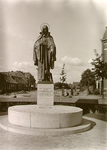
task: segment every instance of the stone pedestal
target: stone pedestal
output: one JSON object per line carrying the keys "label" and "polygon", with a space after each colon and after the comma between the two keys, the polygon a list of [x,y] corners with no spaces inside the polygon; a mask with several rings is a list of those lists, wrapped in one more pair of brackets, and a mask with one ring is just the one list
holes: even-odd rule
{"label": "stone pedestal", "polygon": [[40,106],[44,107],[49,106],[53,106],[54,102],[54,86],[53,82],[47,81],[40,81],[42,82],[38,82],[37,89],[37,105]]}
{"label": "stone pedestal", "polygon": [[9,107],[8,111],[8,115],[9,113],[8,119],[11,124],[17,125],[25,127],[34,128],[51,129],[56,129],[67,128],[79,125],[82,123],[82,109],[80,108],[69,106],[64,106],[56,105],[49,107],[40,107],[36,105],[22,105],[18,106],[15,106]]}
{"label": "stone pedestal", "polygon": [[43,136],[57,136],[61,135],[77,133],[88,130],[90,128],[91,124],[83,121],[82,116],[82,112],[84,111],[80,108],[69,106],[52,105],[54,104],[54,85],[52,82],[42,81],[43,82],[38,82],[37,97],[37,105],[27,105],[13,106],[8,108],[8,116],[7,118],[3,118],[2,122],[0,122],[0,127],[1,127],[6,130],[9,131],[17,133],[32,135]]}

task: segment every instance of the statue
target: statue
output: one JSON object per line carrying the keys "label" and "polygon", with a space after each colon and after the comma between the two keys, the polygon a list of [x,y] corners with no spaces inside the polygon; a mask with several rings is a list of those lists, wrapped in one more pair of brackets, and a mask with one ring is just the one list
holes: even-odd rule
{"label": "statue", "polygon": [[44,24],[41,29],[40,35],[34,45],[33,55],[34,65],[38,66],[38,80],[41,81],[53,81],[52,74],[50,71],[50,69],[54,69],[54,61],[56,61],[56,48],[53,38],[50,34],[48,25],[46,24]]}

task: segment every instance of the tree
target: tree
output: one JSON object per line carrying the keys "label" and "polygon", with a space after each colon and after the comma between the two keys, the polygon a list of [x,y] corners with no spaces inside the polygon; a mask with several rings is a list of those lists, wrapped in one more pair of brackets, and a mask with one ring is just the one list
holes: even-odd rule
{"label": "tree", "polygon": [[62,96],[64,96],[64,83],[66,80],[65,65],[64,63],[62,69],[60,76],[61,74],[60,80],[62,84]]}
{"label": "tree", "polygon": [[91,69],[95,72],[94,73],[96,78],[96,80],[100,80],[100,78],[102,82],[101,95],[102,93],[102,98],[104,98],[104,89],[103,91],[104,87],[104,78],[107,79],[107,63],[104,62],[102,58],[102,54],[100,55],[98,54],[96,50],[94,50],[96,58],[94,60],[93,58],[91,64],[95,67]]}
{"label": "tree", "polygon": [[62,83],[61,82],[58,82],[54,83],[55,90],[57,88],[62,89]]}
{"label": "tree", "polygon": [[62,70],[60,76],[61,74],[60,80],[63,84],[66,80],[66,76],[65,69],[65,64],[63,64]]}
{"label": "tree", "polygon": [[54,85],[55,88],[63,89],[62,88],[63,85],[66,89],[70,89],[70,86],[66,83],[56,82]]}
{"label": "tree", "polygon": [[95,76],[93,72],[89,69],[86,70],[82,73],[81,78],[80,85],[82,86],[86,86],[88,89],[89,92],[89,86],[92,86],[93,85],[94,87],[95,83]]}

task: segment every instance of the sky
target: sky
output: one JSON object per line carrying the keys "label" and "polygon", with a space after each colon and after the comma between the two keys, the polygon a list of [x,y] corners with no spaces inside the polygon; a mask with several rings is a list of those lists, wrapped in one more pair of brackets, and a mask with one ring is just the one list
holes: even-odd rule
{"label": "sky", "polygon": [[55,68],[51,71],[53,75],[54,82],[60,82],[60,74],[64,63],[65,65],[65,70],[67,77],[66,82],[69,83],[75,82],[79,82],[81,78],[81,74],[87,69],[92,67],[91,63],[90,65],[91,60],[95,58],[94,50],[95,48],[100,55],[102,50],[101,47],[101,40],[105,31],[107,24],[107,0],[0,0],[0,72],[5,71],[14,71],[19,70],[25,72],[30,72],[35,78],[37,81],[37,70],[35,65],[34,67],[33,56],[33,48],[34,44],[38,37],[41,30],[40,27],[43,23],[48,23],[50,28],[49,30],[54,39],[56,45],[56,49],[57,53],[56,54],[57,60],[55,63]]}

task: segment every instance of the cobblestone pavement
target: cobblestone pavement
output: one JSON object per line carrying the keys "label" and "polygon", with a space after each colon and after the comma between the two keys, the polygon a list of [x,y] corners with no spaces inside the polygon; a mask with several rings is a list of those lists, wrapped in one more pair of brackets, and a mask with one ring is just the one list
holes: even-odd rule
{"label": "cobblestone pavement", "polygon": [[23,135],[10,132],[8,132],[0,128],[0,150],[106,150],[107,148],[107,131],[106,133],[107,122],[92,118],[85,116],[85,118],[90,120],[94,122],[92,122],[93,127],[92,129],[86,132],[75,134],[58,137],[39,137],[28,135]]}

